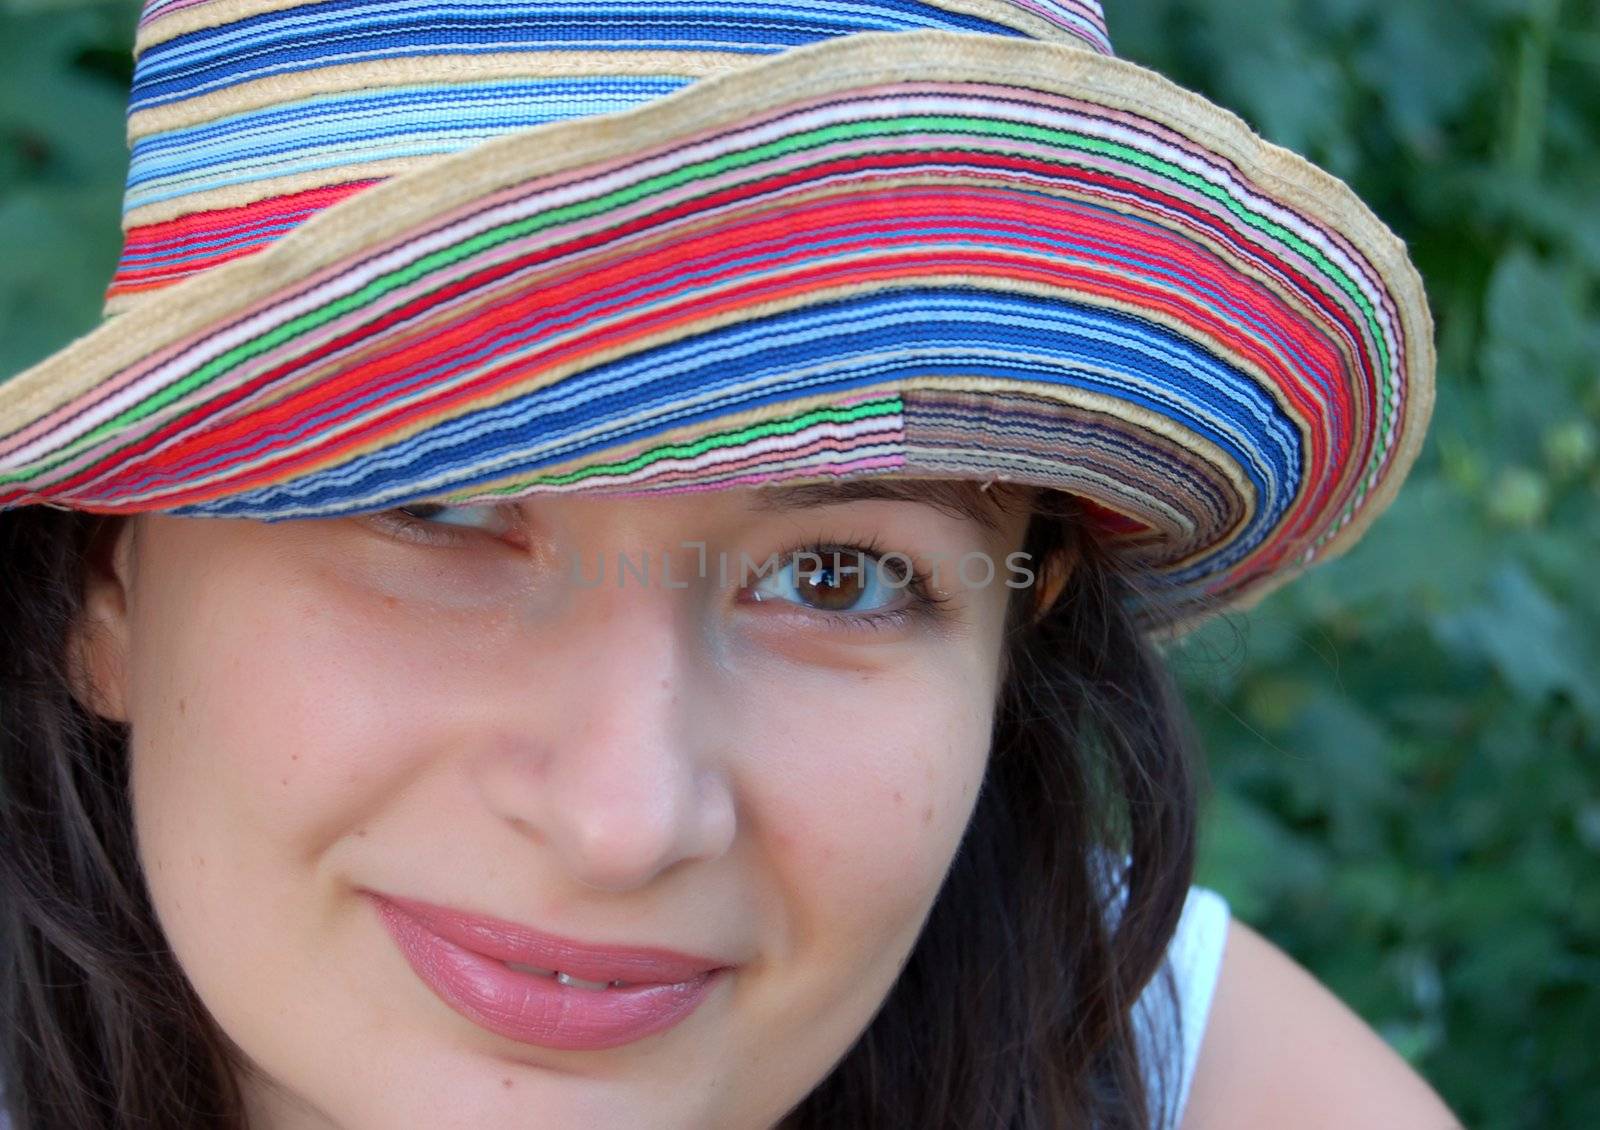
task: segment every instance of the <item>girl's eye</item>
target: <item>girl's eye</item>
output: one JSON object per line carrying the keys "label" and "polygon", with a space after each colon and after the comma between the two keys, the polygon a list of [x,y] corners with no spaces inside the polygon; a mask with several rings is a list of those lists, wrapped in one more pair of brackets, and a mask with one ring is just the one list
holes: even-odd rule
{"label": "girl's eye", "polygon": [[918,593],[909,591],[918,578],[903,555],[878,556],[858,547],[820,547],[793,551],[781,558],[781,568],[762,578],[751,588],[752,599],[758,602],[771,599],[784,600],[825,613],[881,613],[898,604],[918,600]]}
{"label": "girl's eye", "polygon": [[506,538],[518,528],[517,518],[512,508],[502,505],[455,505],[428,503],[416,503],[382,512],[372,517],[389,532],[409,540],[435,544],[458,544],[467,532],[476,531],[495,538]]}

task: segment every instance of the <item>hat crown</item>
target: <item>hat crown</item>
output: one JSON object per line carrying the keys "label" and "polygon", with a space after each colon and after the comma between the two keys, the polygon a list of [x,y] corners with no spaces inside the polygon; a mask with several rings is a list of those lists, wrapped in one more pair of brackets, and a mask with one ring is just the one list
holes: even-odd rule
{"label": "hat crown", "polygon": [[741,68],[792,47],[855,33],[933,30],[1051,40],[1111,54],[1099,0],[796,0],[569,2],[510,0],[147,0],[139,24],[127,120],[131,157],[123,209],[124,249],[106,296],[112,314],[143,295],[265,248],[321,210],[366,187],[499,135],[560,120],[624,110],[664,96],[705,76]]}
{"label": "hat crown", "polygon": [[0,509],[38,503],[106,513],[156,512],[269,519],[341,516],[413,502],[485,502],[552,492],[658,493],[871,475],[1009,480],[1077,494],[1094,526],[1160,575],[1172,598],[1253,598],[1351,543],[1391,498],[1418,451],[1432,405],[1431,326],[1421,282],[1397,238],[1336,179],[1254,135],[1240,119],[1083,37],[1082,9],[995,0],[834,0],[824,3],[526,5],[505,0],[167,0],[141,30],[130,129],[135,148],[120,296],[135,307],[0,387]]}

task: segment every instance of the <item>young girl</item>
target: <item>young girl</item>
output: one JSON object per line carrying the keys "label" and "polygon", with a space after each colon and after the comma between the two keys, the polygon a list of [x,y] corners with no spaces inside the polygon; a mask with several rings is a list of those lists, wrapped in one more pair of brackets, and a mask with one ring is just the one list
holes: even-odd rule
{"label": "young girl", "polygon": [[1341,186],[1192,95],[1111,56],[1097,4],[1015,2],[592,5],[149,0],[136,46],[126,244],[103,327],[0,388],[0,814],[5,1025],[0,1070],[13,1127],[345,1128],[1251,1127],[1454,1124],[1425,1083],[1324,989],[1193,883],[1197,755],[1158,643],[1348,547],[1392,497],[1421,444],[1432,394],[1426,303],[1401,247]]}

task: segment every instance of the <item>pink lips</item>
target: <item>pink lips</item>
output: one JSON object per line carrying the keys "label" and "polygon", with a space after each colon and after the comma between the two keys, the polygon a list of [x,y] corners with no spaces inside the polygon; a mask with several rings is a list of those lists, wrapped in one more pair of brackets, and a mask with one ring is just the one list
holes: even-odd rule
{"label": "pink lips", "polygon": [[[416,901],[370,893],[382,921],[419,978],[452,1008],[485,1029],[519,1041],[562,1050],[597,1050],[626,1044],[675,1025],[697,1008],[728,967],[721,961],[656,948],[592,946],[542,933],[521,925]],[[582,981],[607,983],[603,990],[564,984],[553,977],[511,968],[506,962],[562,973]]]}

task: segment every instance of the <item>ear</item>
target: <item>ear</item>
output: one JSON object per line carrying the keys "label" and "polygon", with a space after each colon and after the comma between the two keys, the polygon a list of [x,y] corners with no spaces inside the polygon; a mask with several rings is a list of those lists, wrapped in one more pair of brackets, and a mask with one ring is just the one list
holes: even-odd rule
{"label": "ear", "polygon": [[90,538],[84,557],[82,601],[68,634],[68,674],[71,694],[85,710],[111,721],[127,722],[128,659],[130,643],[130,610],[137,520],[113,518],[103,520]]}
{"label": "ear", "polygon": [[1077,563],[1079,552],[1078,543],[1074,540],[1060,547],[1043,561],[1039,579],[1035,588],[1034,621],[1042,619],[1053,607]]}

